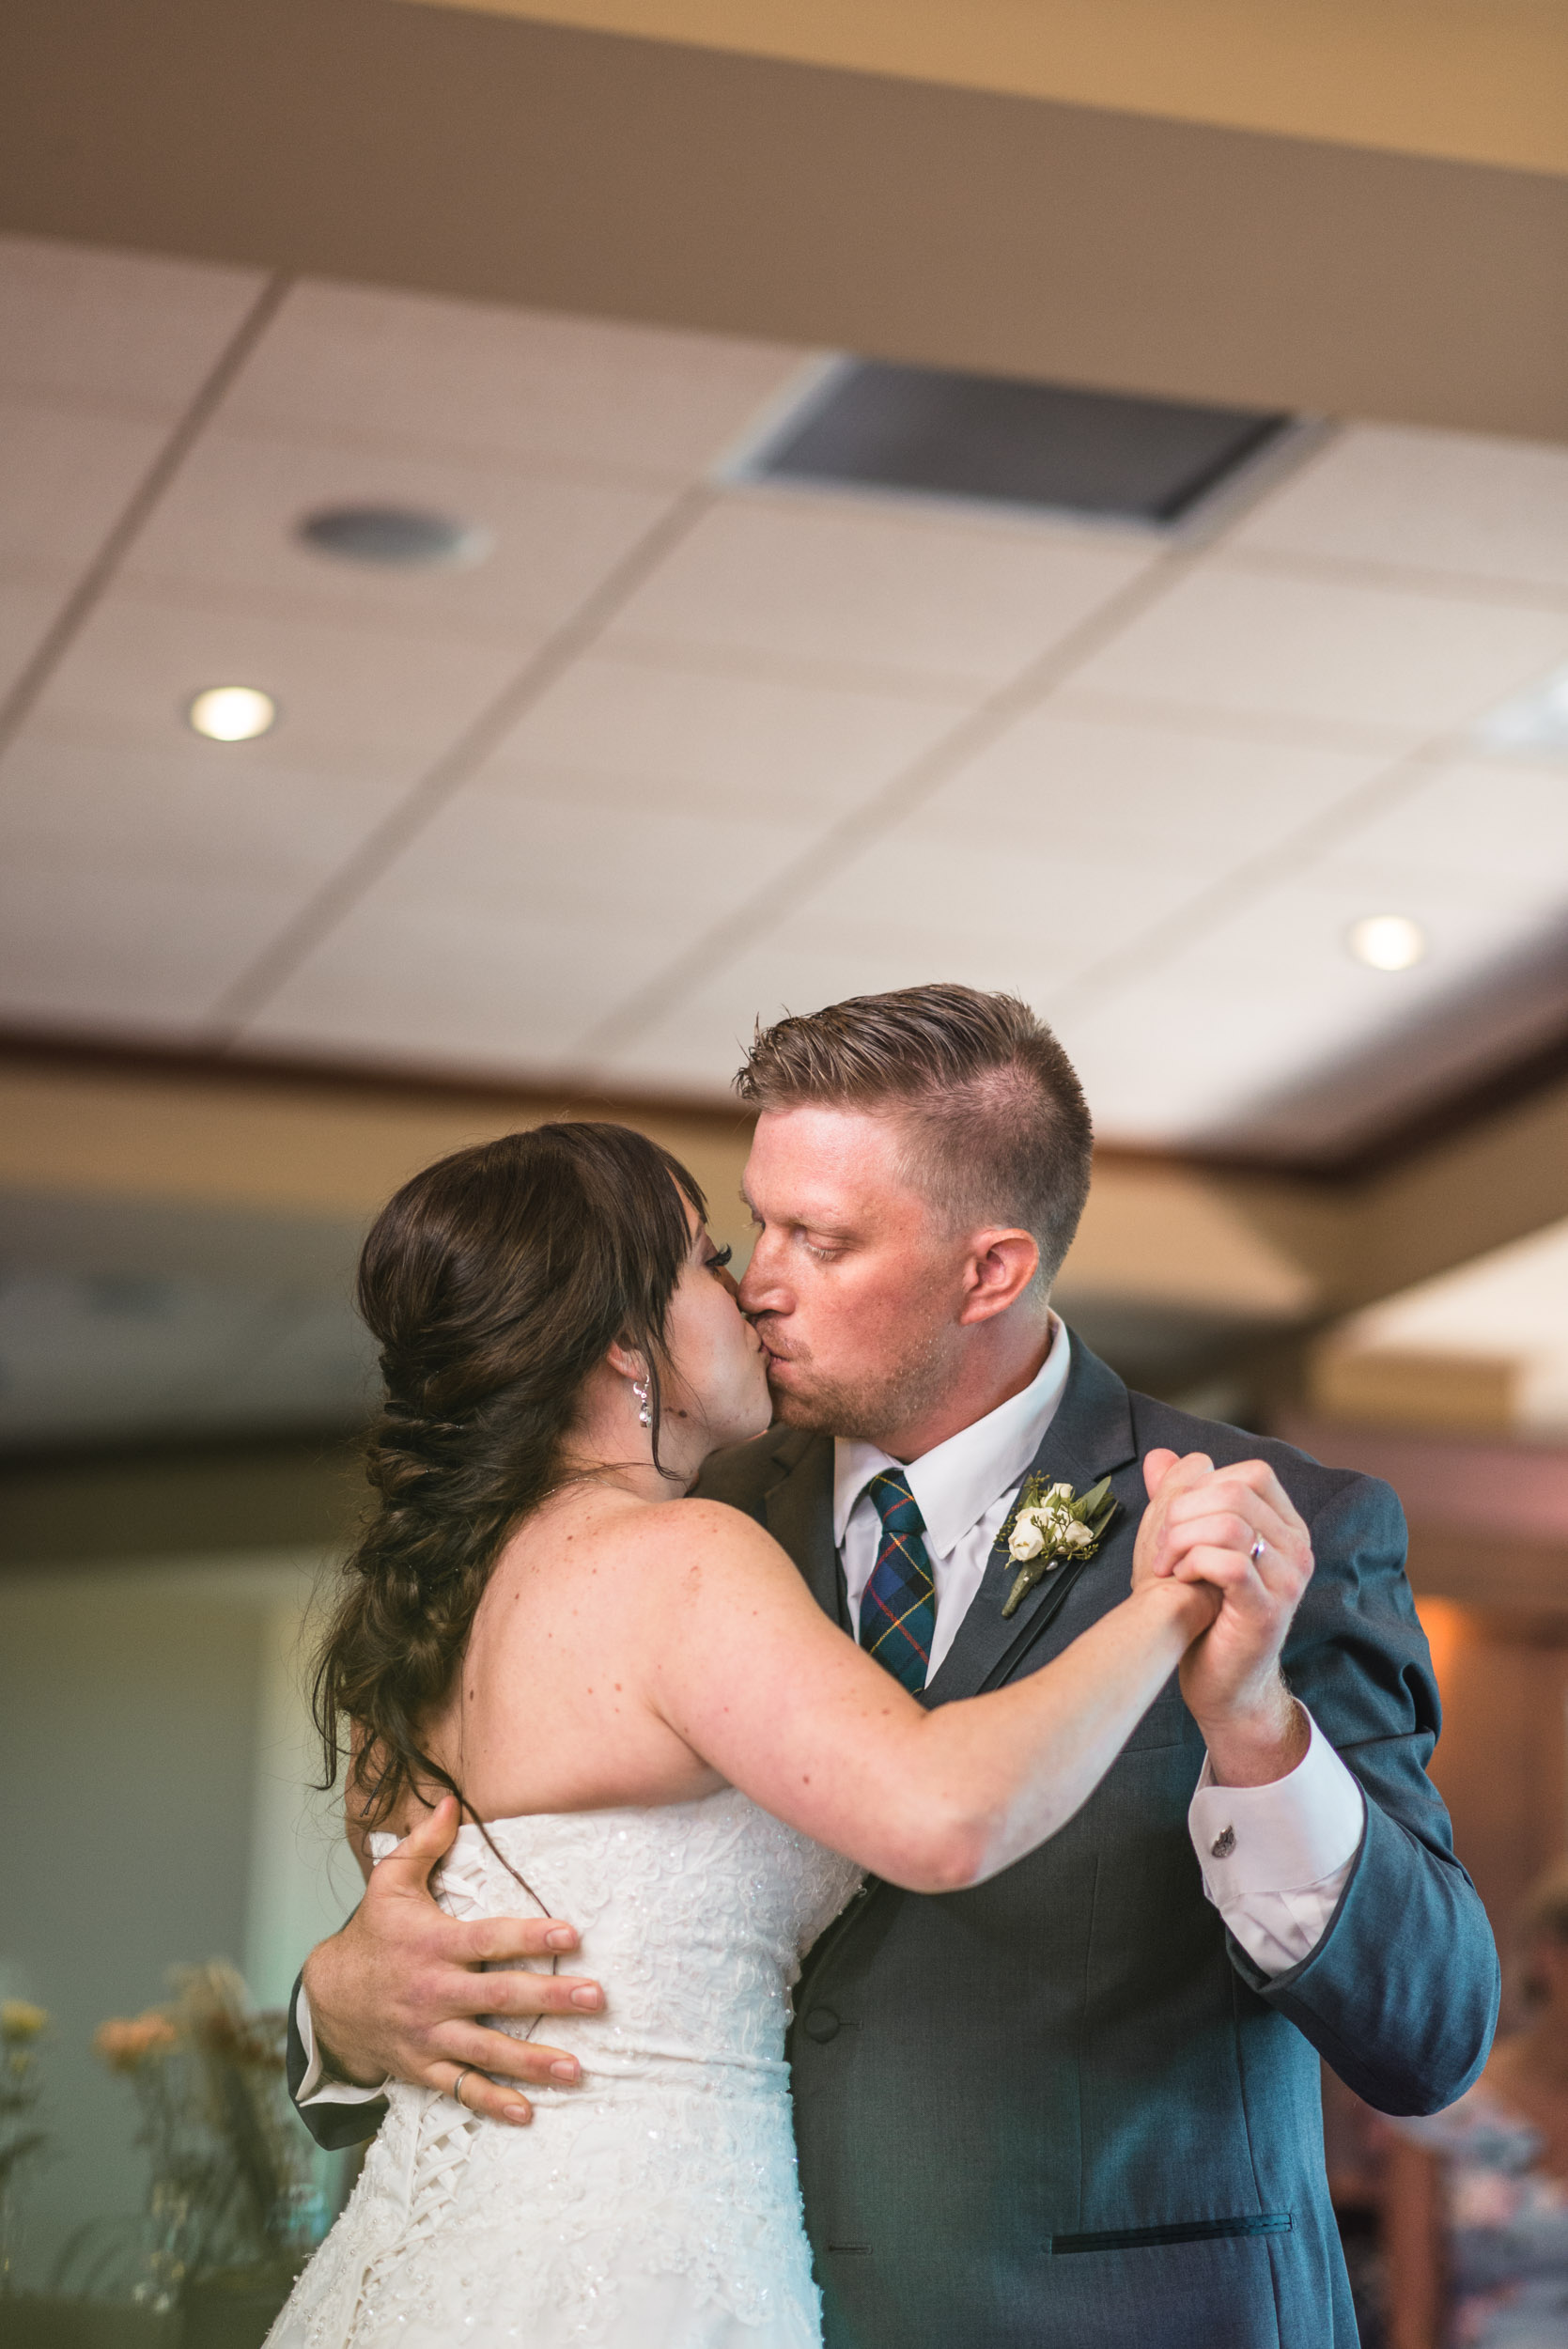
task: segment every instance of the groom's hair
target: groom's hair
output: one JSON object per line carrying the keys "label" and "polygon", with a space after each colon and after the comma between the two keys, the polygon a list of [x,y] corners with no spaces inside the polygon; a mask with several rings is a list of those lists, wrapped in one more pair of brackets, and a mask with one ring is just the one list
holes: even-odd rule
{"label": "groom's hair", "polygon": [[735,1081],[741,1099],[764,1112],[812,1104],[895,1116],[906,1129],[906,1175],[952,1228],[1000,1221],[1028,1229],[1040,1250],[1042,1281],[1052,1280],[1074,1237],[1088,1192],[1094,1135],[1088,1106],[1072,1064],[1051,1032],[1021,999],[955,984],[934,984],[855,998],[761,1028]]}

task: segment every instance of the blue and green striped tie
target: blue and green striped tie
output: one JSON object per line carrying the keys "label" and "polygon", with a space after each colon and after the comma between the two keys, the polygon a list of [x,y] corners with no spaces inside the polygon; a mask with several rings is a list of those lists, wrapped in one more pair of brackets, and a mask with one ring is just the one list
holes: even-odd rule
{"label": "blue and green striped tie", "polygon": [[924,1541],[924,1522],[903,1470],[880,1471],[866,1487],[882,1521],[882,1534],[875,1567],[861,1602],[860,1644],[912,1693],[925,1687],[936,1620],[934,1577]]}

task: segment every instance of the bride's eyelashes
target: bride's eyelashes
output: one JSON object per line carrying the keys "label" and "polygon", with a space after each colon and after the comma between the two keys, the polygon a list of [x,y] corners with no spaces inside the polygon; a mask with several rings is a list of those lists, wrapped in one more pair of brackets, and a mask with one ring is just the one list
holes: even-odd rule
{"label": "bride's eyelashes", "polygon": [[706,1268],[711,1271],[720,1271],[727,1268],[732,1261],[733,1249],[729,1244],[725,1244],[705,1259]]}

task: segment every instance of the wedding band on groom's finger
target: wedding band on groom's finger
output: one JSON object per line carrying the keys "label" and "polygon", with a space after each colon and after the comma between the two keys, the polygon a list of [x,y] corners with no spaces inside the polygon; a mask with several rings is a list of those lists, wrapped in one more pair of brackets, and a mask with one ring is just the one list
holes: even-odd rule
{"label": "wedding band on groom's finger", "polygon": [[1249,1554],[1251,1562],[1255,1566],[1260,1563],[1267,1548],[1267,1545],[1261,1534],[1254,1538]]}

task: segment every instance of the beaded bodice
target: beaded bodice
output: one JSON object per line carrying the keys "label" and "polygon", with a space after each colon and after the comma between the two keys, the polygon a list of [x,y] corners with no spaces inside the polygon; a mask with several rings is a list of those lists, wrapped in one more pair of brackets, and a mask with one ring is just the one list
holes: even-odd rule
{"label": "beaded bodice", "polygon": [[[476,1828],[464,1828],[442,1871],[438,1898],[458,1918],[539,1912],[570,1919],[582,1937],[569,1967],[604,1983],[604,2014],[551,2017],[535,2032],[581,2060],[582,2085],[528,2091],[537,2117],[526,2130],[474,2119],[449,2098],[399,2085],[349,2207],[303,2279],[276,2341],[333,2349],[346,2343],[499,2339],[592,2342],[615,2337],[631,2277],[679,2276],[697,2299],[792,2349],[815,2341],[815,2299],[800,2213],[784,2051],[789,1991],[805,1951],[854,1891],[859,1870],[771,1817],[733,1788],[668,1807],[539,1815],[491,1823],[489,1848]],[[395,1839],[373,1839],[378,1860]]]}

